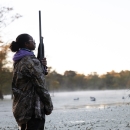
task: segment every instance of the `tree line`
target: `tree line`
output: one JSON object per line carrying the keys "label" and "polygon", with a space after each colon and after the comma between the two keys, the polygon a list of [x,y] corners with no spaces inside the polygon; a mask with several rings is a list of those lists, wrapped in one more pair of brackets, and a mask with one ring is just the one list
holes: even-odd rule
{"label": "tree line", "polygon": [[[60,74],[54,70],[53,71],[51,67],[48,67],[48,74],[46,77],[46,86],[49,90],[50,91],[68,91],[87,90],[97,90],[116,89],[129,89],[130,85],[130,71],[128,70],[123,71],[119,72],[112,71],[105,74],[99,75],[95,72],[92,73],[87,75],[77,73],[76,71],[68,70],[63,73],[65,74]],[[6,59],[7,57],[7,52],[9,52],[8,48],[10,47],[7,45],[3,46],[2,46],[0,50],[0,92],[2,92],[4,94],[11,94],[11,89],[12,73],[13,75],[12,69],[9,68],[5,66],[8,63]]]}
{"label": "tree line", "polygon": [[120,73],[114,71],[108,72],[105,74],[99,75],[95,72],[92,73],[87,75],[76,73],[78,72],[74,71],[68,70],[70,71],[65,71],[63,75],[60,74],[55,71],[51,71],[46,77],[46,85],[49,89],[51,91],[69,91],[86,90],[104,90],[108,89],[112,90],[119,89],[129,89],[130,85],[130,71],[128,70],[123,71],[119,72]]}

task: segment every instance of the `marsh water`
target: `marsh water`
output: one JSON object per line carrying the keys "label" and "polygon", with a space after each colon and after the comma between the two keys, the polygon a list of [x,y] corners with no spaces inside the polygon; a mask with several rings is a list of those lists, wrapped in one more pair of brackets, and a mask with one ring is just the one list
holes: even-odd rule
{"label": "marsh water", "polygon": [[[129,103],[130,101],[130,90],[103,90],[101,91],[84,91],[66,92],[58,92],[50,93],[51,95],[54,106],[54,109],[72,109],[85,108],[100,107],[98,108],[104,107],[108,105],[118,105],[125,103]],[[96,100],[95,101],[91,101],[90,98],[91,97],[95,97]],[[5,98],[8,99],[12,96],[9,95],[6,95]]]}
{"label": "marsh water", "polygon": [[[125,103],[129,103],[130,101],[130,91],[128,90],[105,90],[101,91],[84,91],[68,92],[64,92],[54,93],[54,97],[53,95],[52,98],[54,104],[54,108],[57,109],[64,109],[68,108],[73,109],[82,108],[99,107],[103,107],[109,105],[118,105]],[[90,97],[95,97],[96,100],[95,101],[91,101]]]}

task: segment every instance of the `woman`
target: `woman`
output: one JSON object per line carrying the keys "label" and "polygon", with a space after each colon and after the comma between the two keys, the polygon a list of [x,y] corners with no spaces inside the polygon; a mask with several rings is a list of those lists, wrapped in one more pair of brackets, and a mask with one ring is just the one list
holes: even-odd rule
{"label": "woman", "polygon": [[16,120],[21,129],[22,130],[44,130],[45,116],[51,114],[52,110],[53,110],[53,106],[50,95],[47,90],[45,86],[45,77],[43,68],[41,64],[41,63],[46,66],[47,62],[45,57],[41,62],[35,57],[35,56],[31,50],[35,50],[35,42],[32,37],[28,34],[20,34],[16,39],[16,41],[11,42],[10,48],[12,52],[16,52],[13,57],[14,64],[13,77],[12,83],[13,99],[13,113]]}

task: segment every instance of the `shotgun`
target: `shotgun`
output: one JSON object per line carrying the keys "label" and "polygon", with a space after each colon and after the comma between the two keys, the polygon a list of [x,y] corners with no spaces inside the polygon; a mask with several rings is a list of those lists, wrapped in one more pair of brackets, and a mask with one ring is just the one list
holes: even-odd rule
{"label": "shotgun", "polygon": [[[40,61],[41,60],[44,58],[44,46],[42,34],[41,27],[41,11],[39,11],[39,36],[40,42],[38,48],[38,52],[37,57]],[[45,76],[46,75],[48,74],[47,70],[47,66],[43,66]]]}

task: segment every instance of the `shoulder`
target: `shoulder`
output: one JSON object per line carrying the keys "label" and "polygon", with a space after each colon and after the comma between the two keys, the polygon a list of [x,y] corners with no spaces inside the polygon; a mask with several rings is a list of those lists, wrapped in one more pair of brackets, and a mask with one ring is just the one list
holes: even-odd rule
{"label": "shoulder", "polygon": [[25,62],[26,62],[26,63],[35,61],[39,62],[39,60],[34,56],[26,56],[24,57],[20,60]]}
{"label": "shoulder", "polygon": [[26,65],[24,66],[31,68],[29,67],[33,67],[40,66],[41,63],[40,62],[35,56],[24,56],[26,57],[22,58],[20,62],[22,63],[20,64]]}

